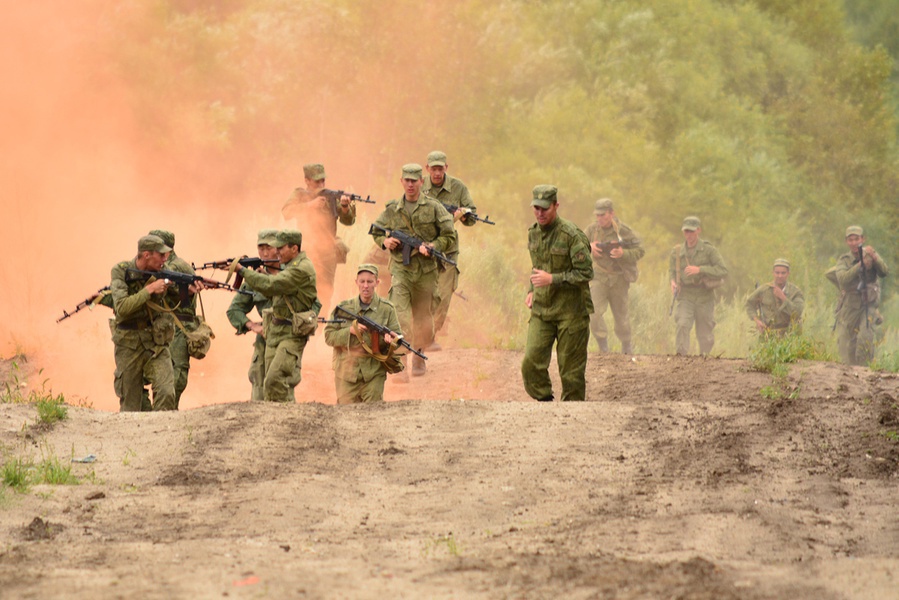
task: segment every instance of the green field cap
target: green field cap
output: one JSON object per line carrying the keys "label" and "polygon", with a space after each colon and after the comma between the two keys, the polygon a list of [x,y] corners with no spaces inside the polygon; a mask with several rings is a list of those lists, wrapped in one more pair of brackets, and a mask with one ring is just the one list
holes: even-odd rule
{"label": "green field cap", "polygon": [[324,166],[319,163],[305,164],[303,168],[305,178],[315,181],[322,180],[326,178]]}
{"label": "green field cap", "polygon": [[427,155],[427,162],[428,166],[446,166],[447,157],[445,153],[441,151],[433,151]]}
{"label": "green field cap", "polygon": [[138,244],[138,253],[141,253],[145,251],[150,251],[164,253],[171,252],[172,248],[168,246],[164,243],[163,239],[156,235],[147,235],[140,238]]}
{"label": "green field cap", "polygon": [[357,270],[357,274],[363,272],[369,272],[373,274],[378,278],[379,272],[379,268],[375,265],[370,263],[366,263],[358,266]]}
{"label": "green field cap", "polygon": [[682,226],[682,231],[694,231],[700,228],[701,224],[700,219],[694,216],[689,216],[684,219]]}
{"label": "green field cap", "polygon": [[162,239],[165,245],[174,248],[175,242],[175,237],[174,233],[164,230],[153,230],[149,232],[150,235],[154,235]]}
{"label": "green field cap", "polygon": [[557,189],[555,186],[547,184],[543,184],[533,187],[533,198],[531,205],[546,209],[550,208],[557,200]]}
{"label": "green field cap", "polygon": [[777,266],[784,267],[790,270],[790,264],[788,260],[783,258],[776,258],[773,264],[774,267],[779,267]]}
{"label": "green field cap", "polygon": [[257,245],[268,245],[273,247],[277,247],[277,238],[278,230],[274,229],[263,229],[258,232],[257,241]]}
{"label": "green field cap", "polygon": [[596,215],[602,215],[613,210],[613,204],[610,198],[604,198],[603,199],[597,200],[595,204],[594,213]]}
{"label": "green field cap", "polygon": [[847,227],[845,236],[848,237],[851,235],[863,236],[863,228],[860,226],[855,225]]}
{"label": "green field cap", "polygon": [[413,179],[418,180],[422,179],[423,169],[420,164],[414,163],[410,163],[402,166],[402,179]]}
{"label": "green field cap", "polygon": [[295,245],[301,247],[302,243],[302,233],[296,230],[288,229],[286,230],[278,231],[275,241],[274,246],[278,248],[288,245]]}

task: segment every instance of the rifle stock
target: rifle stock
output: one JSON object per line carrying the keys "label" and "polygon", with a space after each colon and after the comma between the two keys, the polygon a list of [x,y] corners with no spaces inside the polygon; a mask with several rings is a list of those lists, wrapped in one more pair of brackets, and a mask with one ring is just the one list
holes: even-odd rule
{"label": "rifle stock", "polygon": [[[370,227],[369,234],[373,234],[379,231],[383,232],[387,236],[399,240],[402,245],[402,249],[403,265],[407,266],[410,264],[412,251],[425,244],[423,240],[399,230],[390,230],[373,223]],[[443,253],[429,246],[429,254],[445,263],[455,266],[457,266],[456,262],[449,258]]]}
{"label": "rifle stock", "polygon": [[63,316],[56,320],[56,324],[68,318],[81,311],[82,309],[87,308],[92,309],[95,304],[104,296],[106,292],[110,290],[110,286],[105,286],[97,290],[97,292],[86,298],[76,306],[74,310],[70,313],[63,309]]}

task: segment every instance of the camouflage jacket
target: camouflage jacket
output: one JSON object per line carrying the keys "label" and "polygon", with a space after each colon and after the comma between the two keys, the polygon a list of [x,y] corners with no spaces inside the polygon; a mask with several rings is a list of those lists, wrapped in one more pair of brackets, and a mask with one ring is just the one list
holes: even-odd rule
{"label": "camouflage jacket", "polygon": [[[248,287],[260,293],[272,301],[273,318],[285,321],[291,321],[293,312],[302,312],[321,308],[316,292],[316,278],[313,264],[302,250],[295,258],[288,263],[282,265],[282,270],[274,275],[258,272],[245,268],[241,270],[245,282]],[[285,324],[275,326],[291,327]]]}
{"label": "camouflage jacket", "polygon": [[[337,234],[337,222],[339,221],[346,226],[354,225],[356,218],[356,208],[355,203],[351,202],[346,212],[341,210],[337,198],[337,205],[332,209],[332,201],[323,203],[317,198],[326,197],[320,193],[311,193],[305,188],[296,188],[282,208],[282,214],[286,220],[296,220],[300,229],[306,231],[311,229],[329,234],[331,238],[335,238]],[[336,209],[337,216],[333,215]]]}
{"label": "camouflage jacket", "polygon": [[528,247],[533,268],[552,273],[552,285],[535,288],[532,283],[529,291],[533,293],[531,313],[544,320],[563,320],[588,315],[594,311],[588,284],[593,279],[593,269],[588,240],[585,234],[569,220],[558,217],[546,229],[535,223],[528,229]]}
{"label": "camouflage jacket", "polygon": [[158,294],[152,295],[146,290],[147,278],[128,276],[128,269],[138,269],[135,259],[118,263],[111,269],[110,294],[115,315],[113,334],[113,342],[136,349],[142,347],[155,352],[169,344],[173,340],[175,326],[172,313],[154,308],[153,305],[162,306],[163,296]]}
{"label": "camouflage jacket", "polygon": [[862,272],[858,258],[852,252],[847,252],[838,258],[837,264],[827,272],[827,277],[837,285],[843,297],[839,306],[849,309],[860,309],[863,305],[861,287],[868,287],[868,306],[874,307],[879,306],[880,296],[880,285],[877,280],[888,276],[888,269],[886,264],[879,255],[870,268],[865,269],[867,286],[861,286]]}
{"label": "camouflage jacket", "polygon": [[[465,184],[460,180],[445,173],[444,183],[439,187],[435,187],[426,175],[421,192],[437,200],[445,206],[449,205],[467,208],[476,213],[477,209]],[[449,249],[444,252],[451,257],[459,253],[458,238],[455,244]],[[478,222],[471,218],[462,217],[461,221],[464,226],[473,226]]]}
{"label": "camouflage jacket", "polygon": [[[178,286],[171,286],[168,291],[165,298],[167,306],[175,309],[175,316],[180,318],[183,321],[196,321],[196,316],[197,297],[194,293],[189,296],[189,301],[185,304],[179,304],[180,300]],[[195,270],[185,261],[176,255],[173,249],[162,269],[188,274],[195,275]]]}
{"label": "camouflage jacket", "polygon": [[[440,252],[446,252],[456,244],[456,235],[452,217],[438,201],[421,193],[410,216],[404,208],[404,197],[389,202],[386,208],[376,220],[374,224],[389,230],[398,230],[430,243]],[[402,247],[398,246],[392,252],[391,272],[396,273],[400,271],[429,272],[438,268],[436,257],[424,257],[417,250],[413,251],[410,264],[406,267],[402,263]],[[381,230],[372,230],[372,236],[377,246],[384,248],[383,244],[387,236]]]}
{"label": "camouflage jacket", "polygon": [[248,332],[247,325],[250,319],[247,316],[255,307],[261,319],[263,310],[271,306],[271,300],[264,295],[257,291],[253,290],[244,281],[240,289],[252,292],[252,296],[244,294],[235,294],[226,312],[229,321],[236,331],[239,336]]}
{"label": "camouflage jacket", "polygon": [[623,249],[623,255],[617,259],[612,259],[607,251],[600,257],[592,256],[594,267],[594,281],[607,281],[616,277],[623,276],[627,281],[632,282],[636,281],[638,276],[637,261],[645,255],[645,251],[636,233],[616,218],[615,223],[618,227],[617,234],[614,225],[604,229],[595,222],[588,226],[585,233],[591,244],[597,241],[601,243],[619,241],[637,243],[636,247]]}
{"label": "camouflage jacket", "polygon": [[[679,281],[682,293],[706,293],[712,294],[712,290],[707,288],[704,282],[723,279],[727,276],[728,270],[718,250],[707,241],[700,239],[694,248],[687,248],[686,243],[675,246],[670,255],[669,268],[669,277],[671,281]],[[683,272],[687,266],[700,266],[700,274],[687,276]],[[676,273],[679,262],[680,274]]]}
{"label": "camouflage jacket", "polygon": [[[334,348],[333,357],[333,366],[336,377],[348,382],[369,381],[378,374],[387,372],[383,363],[374,358],[365,350],[357,337],[351,333],[352,320],[344,323],[327,323],[324,332],[326,343]],[[402,334],[394,304],[376,294],[368,308],[363,309],[358,296],[338,303],[352,312],[366,317],[377,323],[385,326],[395,333]],[[372,347],[372,332],[362,332],[362,338],[372,351],[385,355],[389,348],[378,335],[378,348]],[[335,308],[331,319],[347,317]]]}

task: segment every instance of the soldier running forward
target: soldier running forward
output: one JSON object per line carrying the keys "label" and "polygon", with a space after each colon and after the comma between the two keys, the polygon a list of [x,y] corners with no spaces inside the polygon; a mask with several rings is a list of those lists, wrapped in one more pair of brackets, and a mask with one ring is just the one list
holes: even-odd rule
{"label": "soldier running forward", "polygon": [[[120,411],[176,410],[174,377],[170,348],[175,330],[172,313],[161,306],[163,299],[171,284],[167,279],[129,277],[131,270],[154,272],[161,270],[171,249],[157,235],[147,235],[138,240],[138,253],[134,259],[117,263],[111,270],[110,294],[115,312],[113,339],[115,350],[115,393],[120,398]],[[146,381],[152,388],[152,404],[143,389]]]}
{"label": "soldier running forward", "polygon": [[290,390],[300,383],[302,356],[309,337],[317,329],[317,316],[321,306],[316,297],[316,275],[311,262],[302,250],[302,234],[295,230],[283,230],[278,233],[274,241],[282,268],[276,275],[257,272],[238,264],[236,268],[250,289],[260,292],[272,301],[271,312],[265,312],[263,331],[266,343],[265,350],[265,375],[263,383],[263,397],[264,401],[291,402]]}
{"label": "soldier running forward", "polygon": [[866,365],[874,358],[875,342],[877,330],[882,323],[879,307],[881,291],[879,280],[889,275],[887,265],[872,246],[866,246],[862,227],[855,225],[847,227],[845,239],[849,251],[838,258],[836,266],[829,270],[826,276],[840,288],[840,297],[836,310],[836,327],[838,338],[838,347],[841,359],[846,365]]}
{"label": "soldier running forward", "polygon": [[337,264],[345,264],[349,248],[337,235],[337,221],[346,226],[352,226],[356,219],[356,206],[346,194],[340,196],[339,200],[331,194],[326,193],[326,175],[324,165],[317,163],[303,165],[305,188],[296,188],[282,208],[282,213],[285,219],[295,219],[298,229],[305,232],[305,253],[314,266],[317,279],[319,301],[325,305],[329,303],[332,295]]}
{"label": "soldier running forward", "polygon": [[645,252],[636,233],[616,217],[611,199],[605,198],[597,201],[594,208],[595,222],[588,227],[585,233],[590,241],[594,272],[594,278],[590,285],[591,295],[595,311],[591,317],[591,331],[598,344],[600,352],[608,353],[608,333],[604,316],[607,308],[611,308],[616,335],[621,343],[622,354],[632,354],[631,329],[628,312],[628,293],[630,284],[636,281],[638,276],[637,261],[643,257]]}
{"label": "soldier running forward", "polygon": [[525,389],[529,395],[539,401],[550,401],[554,399],[549,369],[553,348],[555,344],[562,387],[561,401],[582,401],[586,399],[586,387],[585,376],[590,317],[593,309],[589,288],[593,273],[589,242],[585,234],[573,223],[558,216],[557,187],[550,185],[538,185],[533,190],[532,206],[536,222],[528,231],[528,247],[532,264],[530,288],[525,302],[531,312],[528,324],[527,343],[521,369]]}
{"label": "soldier running forward", "polygon": [[[441,151],[433,151],[427,155],[427,170],[429,175],[425,179],[422,189],[423,193],[434,198],[443,204],[457,207],[452,214],[454,223],[460,222],[467,227],[474,226],[477,221],[471,215],[477,211],[466,184],[447,173],[449,167],[445,153]],[[460,272],[456,265],[440,265],[438,277],[438,303],[434,311],[434,321],[435,335],[444,328],[453,295],[458,286]],[[459,253],[458,233],[453,247],[446,251],[447,256],[456,261]],[[427,348],[432,351],[441,351],[441,346],[436,341]]]}
{"label": "soldier running forward", "polygon": [[[392,282],[389,298],[396,308],[401,328],[407,335],[412,332],[410,343],[416,349],[427,348],[434,340],[434,329],[432,307],[437,291],[438,265],[433,250],[444,253],[454,245],[456,233],[453,226],[453,218],[439,202],[425,195],[421,190],[423,183],[423,169],[419,164],[409,163],[402,168],[401,180],[404,192],[402,197],[391,201],[375,222],[371,231],[375,244],[391,252],[391,266]],[[412,249],[406,248],[407,264],[404,264],[404,243],[384,232],[396,230],[420,240],[421,244]],[[426,364],[421,357],[413,355],[412,375],[419,376],[426,374]],[[400,382],[409,377],[404,373],[396,378]]]}
{"label": "soldier running forward", "polygon": [[801,318],[804,305],[804,299],[802,291],[795,285],[788,281],[790,274],[790,264],[785,258],[779,258],[774,261],[773,268],[773,280],[760,286],[750,295],[745,304],[745,308],[748,316],[755,324],[757,330],[760,335],[782,335],[792,328],[798,329],[801,324]]}
{"label": "soldier running forward", "polygon": [[710,243],[700,238],[702,232],[700,218],[693,216],[684,218],[682,226],[684,243],[674,247],[670,256],[669,271],[671,290],[675,296],[676,348],[677,355],[685,355],[689,353],[690,335],[694,325],[701,355],[709,355],[714,345],[714,320],[715,298],[714,289],[722,284],[728,271],[718,250]]}
{"label": "soldier running forward", "polygon": [[[363,324],[349,318],[342,323],[328,323],[324,331],[326,343],[334,348],[333,361],[337,399],[337,404],[345,404],[382,401],[387,374],[395,368],[402,368],[402,363],[393,355],[397,348],[396,340],[402,335],[396,310],[391,302],[378,296],[377,292],[379,268],[373,264],[363,264],[358,267],[355,282],[359,292],[357,296],[343,301],[338,305],[357,315],[361,315],[389,329],[393,334],[388,333],[382,337],[375,331],[371,331]],[[346,314],[335,308],[331,320],[347,319]]]}

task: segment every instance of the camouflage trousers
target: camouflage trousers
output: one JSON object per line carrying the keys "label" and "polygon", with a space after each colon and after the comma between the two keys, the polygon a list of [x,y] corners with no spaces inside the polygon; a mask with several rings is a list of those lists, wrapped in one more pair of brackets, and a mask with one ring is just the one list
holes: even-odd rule
{"label": "camouflage trousers", "polygon": [[607,309],[611,308],[614,324],[615,333],[624,348],[629,348],[631,344],[631,330],[628,311],[628,294],[630,283],[620,276],[616,276],[590,282],[590,290],[595,312],[590,316],[590,328],[593,335],[599,339],[609,337],[604,315]]}
{"label": "camouflage trousers", "polygon": [[[248,378],[251,384],[251,400],[256,401],[264,401],[265,360],[266,342],[263,336],[257,334],[254,344],[254,349],[248,373]],[[294,388],[289,386],[288,393],[288,398],[287,402],[295,402]]]}
{"label": "camouflage trousers", "polygon": [[[176,410],[176,405],[172,360],[168,347],[158,348],[155,353],[142,347],[133,348],[120,344],[115,344],[115,362],[116,366],[114,382],[115,391],[120,401],[120,412],[160,410]],[[151,386],[153,397],[152,405],[144,387],[146,381]]]}
{"label": "camouflage trousers", "polygon": [[715,299],[714,293],[710,290],[704,290],[698,294],[681,294],[678,298],[675,310],[676,336],[676,352],[680,355],[689,355],[691,329],[695,328],[700,354],[705,355],[710,353],[714,345],[714,332],[715,323],[714,319]]}
{"label": "camouflage trousers", "polygon": [[521,369],[525,390],[533,398],[540,400],[552,397],[553,393],[549,370],[553,348],[555,344],[560,378],[562,383],[562,401],[583,401],[586,397],[585,373],[587,358],[587,348],[590,332],[588,315],[557,321],[545,321],[532,314],[528,323],[527,343]]}
{"label": "camouflage trousers", "polygon": [[[402,332],[406,335],[409,343],[415,348],[425,348],[434,341],[434,325],[432,312],[434,300],[436,293],[438,272],[436,269],[428,272],[420,272],[398,271],[393,274],[392,284],[389,294],[389,300],[394,304]],[[408,337],[411,332],[412,340]]]}
{"label": "camouflage trousers", "polygon": [[458,286],[459,273],[458,269],[448,264],[446,269],[438,273],[437,292],[435,296],[434,319],[434,326],[435,332],[439,331],[444,327],[453,295]]}
{"label": "camouflage trousers", "polygon": [[878,314],[876,308],[869,308],[867,322],[864,309],[845,307],[839,312],[837,324],[838,348],[841,360],[845,364],[866,366],[874,357],[875,343],[878,331],[875,316]]}
{"label": "camouflage trousers", "polygon": [[290,332],[291,326],[271,326],[267,334],[265,353],[265,376],[263,382],[263,400],[268,401],[288,403],[292,401],[291,390],[301,382],[301,363],[303,354],[308,338],[293,336]]}
{"label": "camouflage trousers", "polygon": [[[190,356],[188,352],[187,341],[187,336],[177,327],[174,336],[169,348],[172,360],[174,380],[175,398],[175,408],[177,409],[180,405],[180,398],[187,386],[190,367]],[[187,330],[192,331],[196,328],[196,324],[184,323]]]}
{"label": "camouflage trousers", "polygon": [[361,377],[355,382],[350,382],[335,376],[335,384],[337,396],[337,404],[350,404],[357,403],[378,402],[383,401],[383,394],[387,373],[385,371],[376,375],[370,380],[366,382]]}

